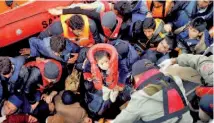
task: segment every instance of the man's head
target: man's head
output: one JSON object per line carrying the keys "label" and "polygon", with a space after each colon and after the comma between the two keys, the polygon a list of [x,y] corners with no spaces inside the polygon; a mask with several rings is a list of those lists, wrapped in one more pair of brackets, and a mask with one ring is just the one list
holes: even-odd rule
{"label": "man's head", "polygon": [[69,90],[67,90],[63,92],[61,99],[63,103],[63,104],[68,105],[72,104],[76,102],[75,98],[75,94],[71,91]]}
{"label": "man's head", "polygon": [[194,19],[191,21],[188,31],[189,29],[189,37],[190,39],[194,39],[202,35],[204,30],[205,30],[207,25],[204,19],[200,17],[198,17]]}
{"label": "man's head", "polygon": [[151,60],[144,59],[140,60],[139,60],[135,62],[132,66],[132,76],[134,77],[134,81],[136,82],[139,81],[140,77],[147,71],[151,69],[156,68],[154,65],[155,64],[150,61]]}
{"label": "man's head", "polygon": [[115,3],[114,8],[117,12],[118,13],[122,16],[124,17],[131,14],[132,8],[131,7],[131,3],[128,1],[119,1]]}
{"label": "man's head", "polygon": [[2,75],[6,78],[10,78],[10,77],[12,74],[14,70],[13,66],[9,58],[10,57],[0,57],[0,69],[1,75]]}
{"label": "man's head", "polygon": [[175,37],[172,35],[166,35],[164,39],[159,43],[157,47],[157,51],[165,54],[165,53],[169,52],[175,48],[176,46]]}
{"label": "man's head", "polygon": [[116,49],[118,53],[118,55],[121,57],[118,59],[122,59],[127,58],[127,56],[129,52],[129,43],[124,41],[117,41],[120,43],[116,43],[114,46]]}
{"label": "man's head", "polygon": [[82,17],[83,16],[77,15],[73,15],[69,20],[68,24],[71,29],[71,30],[76,36],[80,36],[82,33],[82,31],[84,27],[84,21]]}
{"label": "man's head", "polygon": [[6,115],[10,115],[16,112],[18,108],[20,108],[23,102],[21,98],[19,96],[13,95],[9,97],[8,100],[5,101],[3,107],[3,113]]}
{"label": "man's head", "polygon": [[45,66],[44,71],[44,75],[50,84],[51,83],[53,82],[53,83],[57,82],[57,79],[59,75],[59,70],[58,66],[54,63],[50,61],[46,63]]}
{"label": "man's head", "polygon": [[105,13],[104,13],[102,17],[101,15],[101,23],[104,30],[105,35],[109,37],[111,35],[115,28],[117,24],[117,17],[114,12],[110,11]]}
{"label": "man's head", "polygon": [[52,36],[50,39],[50,46],[52,50],[53,50],[55,55],[58,56],[60,56],[61,52],[65,49],[66,45],[66,41],[64,37],[60,36]]}
{"label": "man's head", "polygon": [[97,61],[97,63],[100,69],[104,70],[108,70],[110,65],[110,55],[105,51],[97,51],[94,56],[96,61]]}
{"label": "man's head", "polygon": [[156,26],[155,20],[152,18],[145,18],[144,22],[143,23],[143,31],[145,35],[148,39],[151,39],[154,33]]}
{"label": "man's head", "polygon": [[206,9],[212,2],[209,0],[199,0],[201,1],[197,1],[197,6],[198,4],[199,9]]}

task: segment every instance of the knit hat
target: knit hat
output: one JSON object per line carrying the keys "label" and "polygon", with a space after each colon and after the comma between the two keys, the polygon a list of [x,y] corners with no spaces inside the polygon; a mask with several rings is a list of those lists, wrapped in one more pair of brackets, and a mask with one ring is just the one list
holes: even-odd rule
{"label": "knit hat", "polygon": [[206,95],[202,97],[199,104],[200,108],[208,115],[212,118],[213,116],[213,95]]}
{"label": "knit hat", "polygon": [[63,103],[63,104],[67,105],[72,104],[75,102],[75,95],[72,91],[68,90],[66,91],[64,91],[61,98]]}
{"label": "knit hat", "polygon": [[153,68],[157,68],[153,65],[155,64],[150,61],[151,60],[144,59],[140,60],[139,60],[132,65],[132,75],[134,76],[140,74],[149,70]]}
{"label": "knit hat", "polygon": [[49,79],[56,79],[58,77],[59,73],[59,69],[57,65],[55,63],[51,62],[47,62],[45,65],[44,72],[45,77],[47,77]]}
{"label": "knit hat", "polygon": [[143,29],[155,29],[156,25],[154,18],[145,18],[144,22],[143,23]]}
{"label": "knit hat", "polygon": [[10,102],[16,106],[18,108],[20,108],[23,103],[23,102],[20,96],[14,95],[13,95],[9,97],[8,100]]}
{"label": "knit hat", "polygon": [[129,46],[128,42],[122,41],[123,40],[120,40],[116,41],[116,42],[114,46],[116,49],[118,53],[122,58],[122,59],[126,57],[127,57],[129,50]]}
{"label": "knit hat", "polygon": [[190,24],[191,26],[199,31],[199,32],[203,32],[206,28],[207,24],[206,22],[203,18],[199,17],[198,17],[194,19],[190,22]]}
{"label": "knit hat", "polygon": [[111,11],[104,13],[104,14],[101,18],[101,22],[102,26],[108,27],[110,30],[114,30],[113,29],[115,26],[117,22],[116,16],[114,12],[112,11]]}

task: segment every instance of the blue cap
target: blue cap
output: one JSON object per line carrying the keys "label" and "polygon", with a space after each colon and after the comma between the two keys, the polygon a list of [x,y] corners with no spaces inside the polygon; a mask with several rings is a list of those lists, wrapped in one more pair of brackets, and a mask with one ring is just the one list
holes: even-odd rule
{"label": "blue cap", "polygon": [[14,95],[13,95],[9,97],[8,100],[10,102],[16,106],[17,108],[21,107],[21,106],[23,103],[22,99],[18,96]]}
{"label": "blue cap", "polygon": [[59,70],[58,66],[54,63],[50,61],[51,62],[47,62],[45,65],[44,72],[45,77],[47,77],[49,79],[57,79],[57,78],[59,75]]}
{"label": "blue cap", "polygon": [[144,59],[143,59],[136,61],[132,66],[132,76],[134,76],[142,73],[154,68],[156,68],[158,67],[155,67],[154,62],[153,64],[150,60]]}

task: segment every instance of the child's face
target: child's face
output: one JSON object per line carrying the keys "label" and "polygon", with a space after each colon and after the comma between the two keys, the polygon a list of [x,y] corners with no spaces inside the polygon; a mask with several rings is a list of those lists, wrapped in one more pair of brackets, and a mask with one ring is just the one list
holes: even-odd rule
{"label": "child's face", "polygon": [[157,47],[157,51],[165,54],[166,53],[169,51],[169,46],[166,41],[165,39],[163,40],[159,43]]}
{"label": "child's face", "polygon": [[154,29],[143,29],[143,31],[145,35],[148,39],[151,39],[153,35],[154,31]]}
{"label": "child's face", "polygon": [[110,61],[108,57],[106,56],[103,57],[97,61],[97,63],[100,69],[104,70],[108,70],[109,66],[110,62],[109,64]]}
{"label": "child's face", "polygon": [[198,37],[200,32],[191,26],[189,26],[189,37],[190,39],[194,39]]}

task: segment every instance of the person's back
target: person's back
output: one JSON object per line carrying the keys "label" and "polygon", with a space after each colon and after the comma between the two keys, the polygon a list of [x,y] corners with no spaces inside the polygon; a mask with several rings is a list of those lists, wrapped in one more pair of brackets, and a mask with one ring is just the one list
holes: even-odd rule
{"label": "person's back", "polygon": [[69,62],[71,58],[70,59],[70,54],[75,53],[79,51],[79,46],[71,42],[67,39],[61,36],[53,36],[45,38],[42,41],[41,39],[34,37],[30,38],[29,41],[30,48],[24,48],[20,50],[21,55],[30,55],[30,57],[43,57],[50,58],[63,62]]}
{"label": "person's back", "polygon": [[57,114],[58,114],[64,117],[65,123],[74,123],[81,122],[84,118],[85,117],[87,116],[86,111],[81,107],[79,102],[75,102],[71,104],[64,104],[62,100],[63,99],[62,96],[64,92],[65,92],[67,91],[63,91],[58,94],[60,95],[58,95],[54,98],[55,108],[57,112]]}
{"label": "person's back", "polygon": [[[148,122],[153,122],[176,123],[174,122],[184,123],[188,122],[190,123],[193,121],[191,117],[190,113],[188,109],[186,100],[185,93],[181,79],[177,77],[170,78],[165,76],[149,61],[144,59],[145,60],[140,60],[136,62],[133,66],[133,71],[132,73],[134,77],[135,83],[135,87],[136,91],[131,95],[131,99],[129,102],[127,107],[118,115],[114,121],[116,123],[121,123],[123,122],[130,123],[137,122],[135,123]],[[144,66],[143,68],[139,65]]]}
{"label": "person's back", "polygon": [[81,47],[89,47],[96,43],[101,43],[101,41],[100,37],[98,33],[97,27],[94,21],[88,18],[87,16],[83,15],[72,14],[68,14],[66,15],[62,15],[60,16],[60,20],[52,24],[44,31],[40,33],[38,37],[41,39],[55,35],[59,35],[63,34],[64,37],[69,39],[72,42],[80,46]]}

